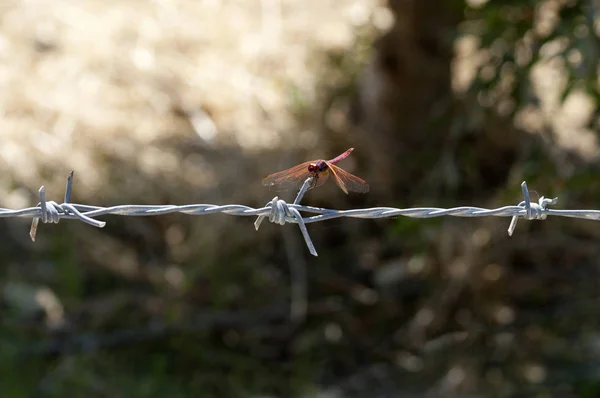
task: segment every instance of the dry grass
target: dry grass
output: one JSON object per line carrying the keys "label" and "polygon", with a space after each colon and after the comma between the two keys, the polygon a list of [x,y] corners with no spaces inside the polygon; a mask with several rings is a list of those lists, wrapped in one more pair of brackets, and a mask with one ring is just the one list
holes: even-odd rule
{"label": "dry grass", "polygon": [[60,189],[68,170],[75,169],[78,175],[77,190],[84,199],[97,194],[114,171],[106,167],[106,157],[126,162],[147,176],[169,175],[187,168],[198,175],[191,183],[209,186],[216,181],[205,159],[182,157],[163,146],[164,140],[187,139],[186,143],[210,148],[241,147],[242,152],[277,147],[285,140],[292,146],[314,141],[314,133],[297,134],[294,112],[299,103],[311,106],[317,99],[316,80],[322,65],[315,52],[347,49],[354,43],[354,29],[385,19],[387,11],[380,0],[303,1],[281,0],[244,1],[194,0],[160,1],[127,0],[116,2],[97,0],[74,1],[60,0],[52,2],[7,0],[0,7],[0,130],[2,134],[0,161],[5,172],[0,183],[0,205],[14,208],[29,205],[31,198],[19,186],[34,190],[42,183]]}

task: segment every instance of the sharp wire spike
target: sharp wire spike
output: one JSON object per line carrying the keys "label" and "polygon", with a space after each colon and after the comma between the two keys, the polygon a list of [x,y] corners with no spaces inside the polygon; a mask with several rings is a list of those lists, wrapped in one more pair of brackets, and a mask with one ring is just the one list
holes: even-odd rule
{"label": "sharp wire spike", "polygon": [[71,199],[72,185],[73,183],[74,171],[71,171],[68,176],[66,185],[64,203],[69,203]]}
{"label": "sharp wire spike", "polygon": [[[46,187],[42,186],[39,191],[40,201],[37,206],[41,206],[41,218],[45,221],[46,214],[47,208],[46,210],[45,195],[45,188]],[[31,225],[29,234],[32,242],[36,242],[35,241],[37,233],[38,224],[39,226],[40,217],[34,217]]]}
{"label": "sharp wire spike", "polygon": [[522,190],[525,203],[525,207],[527,212],[527,219],[531,219],[532,215],[531,204],[529,191],[525,180],[521,185]]}
{"label": "sharp wire spike", "polygon": [[294,204],[299,204],[305,194],[310,188],[313,182],[314,178],[312,175],[305,180],[298,193],[293,203]]}

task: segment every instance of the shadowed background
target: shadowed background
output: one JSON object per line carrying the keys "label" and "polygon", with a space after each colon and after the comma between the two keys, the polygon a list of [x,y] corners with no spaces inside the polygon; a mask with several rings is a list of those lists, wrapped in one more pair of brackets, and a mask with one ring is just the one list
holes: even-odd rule
{"label": "shadowed background", "polygon": [[[36,205],[38,187],[45,184],[48,200],[62,201],[67,173],[75,171],[73,202],[92,205],[209,203],[262,206],[277,194],[260,185],[264,176],[310,159],[331,158],[350,147],[357,148],[340,166],[370,182],[370,193],[345,195],[331,182],[308,192],[302,204],[343,209],[379,206],[401,207],[470,205],[490,208],[519,203],[521,180],[545,197],[559,196],[558,208],[598,209],[598,105],[599,9],[595,1],[377,0],[236,0],[17,1],[5,0],[0,6],[0,207],[17,209]],[[256,233],[252,217],[214,216],[101,217],[108,225],[101,230],[70,219],[57,225],[40,224],[35,245],[28,239],[29,219],[2,219],[0,255],[0,392],[2,396],[169,397],[314,397],[490,397],[535,396],[594,397],[600,394],[600,338],[598,225],[591,221],[552,218],[543,222],[520,222],[512,239],[506,235],[509,218],[333,220],[307,226],[320,257],[310,257],[296,226],[264,224]],[[291,203],[295,191],[280,195]]]}

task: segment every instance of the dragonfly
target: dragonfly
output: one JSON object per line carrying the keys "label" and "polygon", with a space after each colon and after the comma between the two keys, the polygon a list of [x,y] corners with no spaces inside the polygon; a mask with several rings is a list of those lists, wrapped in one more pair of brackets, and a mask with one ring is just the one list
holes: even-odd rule
{"label": "dragonfly", "polygon": [[262,184],[279,190],[284,190],[299,187],[307,178],[312,177],[312,181],[309,189],[323,185],[327,180],[330,174],[334,177],[335,181],[339,187],[347,195],[349,191],[361,193],[365,193],[369,191],[369,187],[368,183],[360,178],[345,171],[336,165],[336,164],[350,155],[354,148],[350,148],[343,153],[332,159],[328,160],[314,160],[305,162],[286,170],[271,174],[263,179]]}

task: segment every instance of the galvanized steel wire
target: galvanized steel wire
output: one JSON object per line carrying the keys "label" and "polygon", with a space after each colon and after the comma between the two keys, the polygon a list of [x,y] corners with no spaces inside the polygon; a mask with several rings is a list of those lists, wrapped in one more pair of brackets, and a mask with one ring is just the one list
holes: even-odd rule
{"label": "galvanized steel wire", "polygon": [[[339,210],[307,206],[298,204],[310,186],[311,178],[305,181],[294,202],[289,204],[276,196],[263,207],[257,208],[237,204],[223,205],[204,204],[174,205],[124,205],[105,207],[70,203],[73,179],[72,171],[67,180],[64,202],[46,201],[44,185],[39,189],[40,201],[37,206],[16,210],[0,208],[0,217],[24,217],[33,219],[30,234],[31,239],[35,241],[39,221],[46,223],[59,223],[61,219],[77,219],[98,228],[104,227],[106,223],[95,218],[104,215],[137,216],[154,216],[172,213],[180,213],[192,215],[201,215],[219,213],[241,216],[251,216],[258,217],[254,224],[257,231],[262,221],[266,218],[271,222],[283,225],[287,223],[298,224],[310,253],[317,257],[317,252],[309,235],[306,224],[344,217],[371,219],[401,216],[416,218],[428,218],[445,216],[468,217],[482,217],[491,216],[512,218],[508,230],[509,236],[513,233],[519,218],[530,220],[542,220],[550,216],[559,216],[592,220],[600,220],[600,210],[568,210],[552,209],[547,207],[557,203],[557,198],[550,199],[541,197],[538,202],[531,202],[528,188],[526,182],[522,182],[523,200],[518,205],[506,206],[494,209],[466,206],[452,208],[424,207],[402,209],[389,207],[380,207],[359,209]],[[302,212],[313,215],[303,217]]]}

